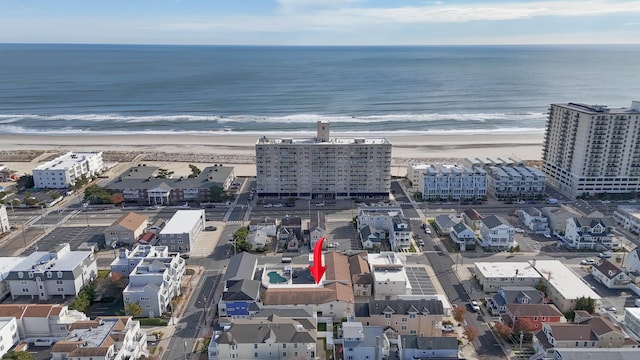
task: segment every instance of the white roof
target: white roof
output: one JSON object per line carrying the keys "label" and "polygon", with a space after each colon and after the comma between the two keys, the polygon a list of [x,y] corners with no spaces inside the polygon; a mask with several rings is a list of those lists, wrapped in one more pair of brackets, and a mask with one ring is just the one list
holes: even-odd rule
{"label": "white roof", "polygon": [[636,319],[640,319],[640,308],[638,307],[625,307],[625,317],[627,313],[628,314],[634,318]]}
{"label": "white roof", "polygon": [[525,262],[476,262],[475,265],[477,270],[486,278],[505,277],[534,278],[540,278],[541,276],[529,263]]}
{"label": "white roof", "polygon": [[13,270],[14,267],[22,261],[24,260],[24,257],[0,257],[0,280],[3,280],[9,272]]}
{"label": "white roof", "polygon": [[178,210],[166,224],[164,228],[160,232],[160,234],[180,234],[190,232],[194,227],[200,219],[204,217],[204,210],[200,209],[201,210]]}
{"label": "white roof", "polygon": [[597,300],[601,300],[601,297],[596,293],[585,283],[581,277],[574,273],[571,269],[561,262],[556,260],[536,260],[534,267],[561,295],[565,299],[576,299],[581,297],[590,298]]}
{"label": "white roof", "polygon": [[69,152],[45,163],[38,166],[33,170],[65,170],[70,168],[74,165],[85,161],[87,157],[92,157],[101,156],[103,152]]}

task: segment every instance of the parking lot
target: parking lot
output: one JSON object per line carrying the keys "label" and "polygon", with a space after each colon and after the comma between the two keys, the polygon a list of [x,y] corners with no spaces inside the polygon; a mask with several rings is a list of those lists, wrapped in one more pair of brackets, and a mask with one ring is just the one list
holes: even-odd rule
{"label": "parking lot", "polygon": [[62,243],[69,243],[71,250],[77,250],[78,246],[85,242],[94,242],[100,245],[104,243],[104,237],[103,233],[106,226],[88,226],[67,226],[59,227],[54,229],[43,237],[35,244],[25,249],[21,256],[26,256],[37,250],[40,251],[51,251],[58,245]]}

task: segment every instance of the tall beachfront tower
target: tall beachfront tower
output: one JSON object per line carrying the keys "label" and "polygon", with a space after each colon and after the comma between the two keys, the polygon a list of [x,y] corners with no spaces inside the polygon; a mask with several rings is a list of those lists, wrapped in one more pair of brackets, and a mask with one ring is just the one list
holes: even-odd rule
{"label": "tall beachfront tower", "polygon": [[593,106],[575,103],[561,104],[552,104],[549,109],[542,154],[543,162],[543,171],[547,174],[548,184],[572,198],[585,194],[640,192],[640,102],[633,100],[631,108],[609,108],[605,106]]}
{"label": "tall beachfront tower", "polygon": [[256,144],[257,194],[263,198],[288,198],[292,197],[318,199],[341,199],[354,197],[365,198],[385,198],[389,196],[391,173],[391,154],[392,146],[388,138],[330,138],[330,123],[318,121],[317,126],[317,134],[315,138],[275,138],[261,137]]}

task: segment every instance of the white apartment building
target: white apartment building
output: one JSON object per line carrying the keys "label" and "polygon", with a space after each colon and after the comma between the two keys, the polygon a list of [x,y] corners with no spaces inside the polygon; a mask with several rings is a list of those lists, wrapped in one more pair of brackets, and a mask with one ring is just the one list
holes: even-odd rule
{"label": "white apartment building", "polygon": [[541,233],[549,231],[549,220],[547,216],[545,216],[541,210],[533,207],[527,207],[529,208],[521,209],[517,210],[518,217],[524,224],[527,228],[538,233]]}
{"label": "white apartment building", "polygon": [[37,251],[31,254],[15,265],[7,275],[6,280],[9,284],[12,299],[22,296],[29,296],[33,299],[44,301],[50,300],[54,296],[60,296],[64,299],[68,296],[76,296],[81,289],[97,277],[97,261],[93,251],[71,251],[68,242],[57,246],[56,250],[51,252]]}
{"label": "white apartment building", "polygon": [[613,217],[617,223],[621,225],[625,229],[629,230],[636,234],[640,234],[640,206],[621,205],[613,212]]}
{"label": "white apartment building", "polygon": [[409,220],[401,216],[397,216],[392,218],[392,227],[389,232],[389,242],[392,249],[396,251],[401,251],[410,249],[411,245],[412,233],[412,229]]}
{"label": "white apartment building", "polygon": [[83,312],[68,309],[67,305],[53,304],[0,304],[0,317],[4,318],[9,317],[16,319],[17,329],[19,337],[22,341],[32,342],[36,339],[45,339],[55,341],[65,338],[72,324],[78,321],[90,320]]}
{"label": "white apartment building", "polygon": [[505,220],[493,214],[482,219],[483,226],[480,229],[481,246],[487,247],[507,249],[516,246],[517,244],[514,239],[515,229]]}
{"label": "white apartment building", "polygon": [[475,277],[478,281],[484,292],[498,292],[501,288],[510,287],[534,287],[541,281],[541,276],[532,265],[526,262],[475,262]]}
{"label": "white apartment building", "polygon": [[532,167],[519,166],[515,167],[504,167],[490,166],[487,171],[488,175],[487,177],[488,193],[498,199],[519,198],[533,198],[544,195],[546,184],[546,177],[544,173],[537,169]]}
{"label": "white apartment building", "polygon": [[355,197],[364,198],[388,198],[390,189],[391,171],[391,142],[386,138],[330,138],[330,123],[318,121],[317,126],[317,136],[313,138],[273,138],[261,137],[256,144],[257,195],[264,198],[286,198],[293,197],[315,199],[342,199]]}
{"label": "white apartment building", "polygon": [[380,253],[370,253],[367,258],[373,279],[373,286],[376,299],[394,298],[401,295],[411,294],[411,286],[406,273],[402,257],[393,252],[382,252]]}
{"label": "white apartment building", "polygon": [[407,166],[407,178],[410,182],[411,186],[409,189],[413,192],[418,191],[423,191],[424,187],[424,176],[428,167],[432,166],[430,164],[422,163],[412,163]]}
{"label": "white apartment building", "polygon": [[24,258],[18,257],[0,257],[0,299],[3,299],[10,294],[10,289],[9,282],[7,279],[7,277],[13,268],[13,267],[17,265],[24,260]]}
{"label": "white apartment building", "polygon": [[148,317],[159,317],[170,307],[172,299],[176,296],[180,295],[180,285],[182,277],[185,271],[185,260],[177,256],[173,256],[168,258],[145,258],[140,261],[129,275],[129,283],[123,291],[123,298],[125,303],[138,303],[143,311],[141,316]]}
{"label": "white apartment building", "polygon": [[66,338],[55,343],[51,349],[51,360],[79,359],[102,360],[135,360],[148,355],[146,344],[146,333],[140,329],[140,321],[135,321],[129,316],[98,317],[94,320],[79,321],[72,325]]}
{"label": "white apartment building", "polygon": [[292,359],[316,359],[317,319],[313,312],[303,312],[303,308],[287,309],[265,309],[249,318],[237,318],[231,319],[231,324],[212,338],[208,350],[208,360],[247,359],[281,360]]}
{"label": "white apartment building", "polygon": [[369,225],[376,229],[388,231],[393,226],[393,218],[399,216],[404,217],[401,207],[360,207],[358,210],[358,228],[359,230]]}
{"label": "white apartment building", "polygon": [[557,306],[560,311],[564,313],[575,309],[577,299],[582,297],[594,299],[596,311],[598,311],[602,305],[601,297],[591,289],[591,287],[578,275],[570,268],[562,262],[555,260],[531,260],[530,264],[541,276],[542,282],[546,285],[548,298]]}
{"label": "white apartment building", "polygon": [[0,204],[0,233],[4,233],[9,232],[11,228],[10,226],[7,212],[6,207],[4,204]]}
{"label": "white apartment building", "polygon": [[101,172],[104,167],[102,156],[102,152],[68,152],[60,157],[38,166],[32,170],[34,185],[37,188],[43,188],[64,189],[75,184],[76,180],[84,176],[89,178]]}
{"label": "white apartment building", "polygon": [[640,308],[636,307],[625,307],[624,312],[624,324],[627,330],[631,331],[635,338],[640,338]]}
{"label": "white apartment building", "polygon": [[12,349],[20,340],[18,332],[16,318],[14,317],[0,317],[0,358],[4,357],[4,355]]}
{"label": "white apartment building", "polygon": [[166,224],[164,228],[160,231],[158,245],[167,246],[171,252],[189,252],[192,248],[199,235],[204,229],[206,219],[204,209],[198,210],[178,210]]}
{"label": "white apartment building", "polygon": [[173,258],[169,253],[168,247],[164,246],[138,245],[130,251],[127,249],[121,249],[117,257],[110,264],[112,277],[117,276],[128,278],[130,274],[139,263],[144,259],[153,259],[157,258],[162,259],[168,258],[171,259]]}
{"label": "white apartment building", "polygon": [[589,249],[596,250],[609,249],[620,246],[614,240],[614,227],[612,222],[606,218],[571,218],[567,220],[565,232],[565,239],[568,246],[577,249]]}
{"label": "white apartment building", "polygon": [[480,199],[486,197],[487,187],[487,175],[486,171],[479,167],[470,168],[462,166],[458,164],[429,164],[424,170],[422,182],[424,187],[420,188],[423,200],[472,199]]}
{"label": "white apartment building", "polygon": [[554,104],[550,105],[543,147],[543,171],[547,174],[550,185],[572,198],[585,194],[636,192],[640,190],[640,101],[633,101],[630,108],[609,108],[605,106],[589,105],[576,103]]}

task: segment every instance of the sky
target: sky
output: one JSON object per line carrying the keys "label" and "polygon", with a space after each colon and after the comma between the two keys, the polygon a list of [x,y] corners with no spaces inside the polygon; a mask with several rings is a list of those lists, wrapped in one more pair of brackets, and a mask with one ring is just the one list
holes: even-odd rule
{"label": "sky", "polygon": [[640,0],[544,0],[538,1],[516,0],[444,0],[440,1],[410,0],[45,0],[0,0],[0,43],[189,44],[228,45],[452,45],[497,44],[640,44]]}

